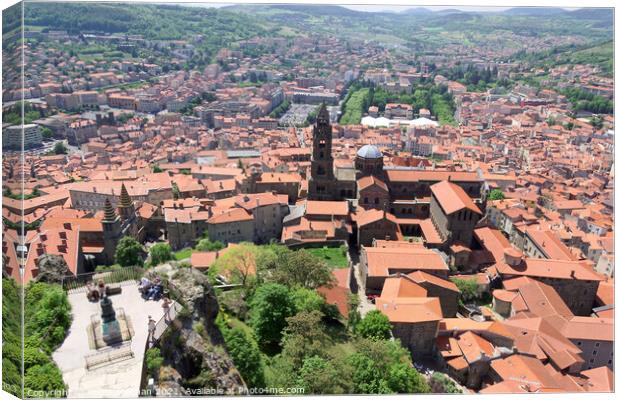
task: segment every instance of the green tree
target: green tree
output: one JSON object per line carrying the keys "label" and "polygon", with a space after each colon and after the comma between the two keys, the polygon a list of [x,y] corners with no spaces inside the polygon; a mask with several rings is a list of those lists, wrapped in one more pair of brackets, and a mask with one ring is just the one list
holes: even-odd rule
{"label": "green tree", "polygon": [[411,367],[412,362],[408,351],[402,347],[399,341],[362,339],[355,343],[356,352],[348,356],[345,361],[352,369],[352,375],[353,393],[366,394],[411,393],[428,393],[430,389],[421,375]]}
{"label": "green tree", "polygon": [[474,278],[470,279],[451,278],[452,282],[454,282],[460,291],[459,300],[461,303],[470,301],[478,297],[478,284]]}
{"label": "green tree", "polygon": [[207,238],[202,238],[198,243],[195,248],[199,251],[218,251],[224,248],[225,246],[222,242],[218,241],[213,242],[211,241]]}
{"label": "green tree", "polygon": [[119,264],[124,267],[133,266],[142,266],[143,261],[142,260],[141,254],[143,250],[141,245],[134,237],[130,236],[125,236],[119,240],[116,250],[115,255],[115,261]]}
{"label": "green tree", "polygon": [[348,297],[348,302],[347,304],[349,313],[348,314],[348,327],[354,331],[357,325],[361,319],[361,314],[359,310],[359,304],[360,300],[358,294],[351,293]]}
{"label": "green tree", "polygon": [[[25,371],[24,381],[24,385],[26,393],[29,391],[41,391],[51,393],[49,396],[56,397],[62,397],[62,393],[66,388],[60,371],[53,363],[47,363],[45,364],[32,366]],[[54,391],[59,391],[60,395],[54,395]]]}
{"label": "green tree", "polygon": [[387,380],[382,377],[382,374],[377,365],[371,358],[363,354],[358,353],[354,353],[347,358],[347,363],[351,366],[353,371],[352,380],[353,385],[352,392],[354,394],[389,394],[394,392],[389,387]]}
{"label": "green tree", "polygon": [[239,283],[246,288],[250,288],[253,284],[256,273],[256,255],[258,250],[256,245],[245,243],[240,244],[240,245],[230,248],[225,254],[218,258],[209,269],[209,276],[214,277],[217,275],[224,275],[233,283]]}
{"label": "green tree", "polygon": [[42,282],[31,282],[26,289],[25,306],[25,332],[32,344],[39,346],[50,353],[56,347],[62,343],[71,324],[71,307],[66,294],[62,288],[58,285],[47,284]]}
{"label": "green tree", "polygon": [[356,327],[356,333],[365,338],[376,340],[391,339],[391,325],[387,316],[379,311],[377,310],[372,310],[366,314],[366,316],[360,320]]}
{"label": "green tree", "polygon": [[297,312],[302,312],[321,311],[325,304],[325,299],[315,290],[299,287],[301,288],[296,288],[291,291],[291,296]]}
{"label": "green tree", "polygon": [[275,281],[290,287],[299,286],[315,289],[321,286],[332,286],[334,278],[330,268],[324,261],[305,250],[302,249],[297,251],[290,251],[281,253],[278,261],[278,265],[274,272],[273,276]]}
{"label": "green tree", "polygon": [[348,381],[336,367],[332,361],[318,356],[304,358],[303,364],[299,372],[296,383],[297,386],[304,388],[304,394],[348,394],[349,390]]}
{"label": "green tree", "polygon": [[149,253],[151,260],[151,265],[155,266],[161,264],[165,262],[173,259],[173,255],[172,250],[169,244],[165,243],[158,243],[154,245],[149,249]]}
{"label": "green tree", "polygon": [[323,314],[319,311],[314,310],[309,312],[304,311],[286,319],[287,325],[283,332],[282,345],[282,356],[289,359],[295,369],[301,368],[304,358],[314,356],[327,356],[326,351],[330,340],[329,336],[325,333],[325,327],[322,322]]}
{"label": "green tree", "polygon": [[60,141],[55,143],[53,150],[54,154],[58,155],[67,153],[67,149],[63,142]]}
{"label": "green tree", "polygon": [[160,173],[164,171],[161,168],[158,164],[154,164],[152,167],[152,172],[155,173]]}
{"label": "green tree", "polygon": [[240,328],[234,328],[232,329],[225,329],[222,331],[226,344],[227,350],[248,387],[264,387],[265,383],[264,376],[264,368],[261,359],[261,354],[255,341],[250,337]]}
{"label": "green tree", "polygon": [[488,199],[491,201],[498,200],[502,200],[505,198],[504,193],[500,190],[502,189],[494,189],[490,191]]}
{"label": "green tree", "polygon": [[287,324],[286,319],[294,314],[295,307],[291,298],[289,290],[286,286],[271,283],[261,286],[257,289],[250,303],[250,324],[253,329],[256,336],[257,342],[262,349],[267,350],[273,350],[277,349],[282,338],[283,330]]}
{"label": "green tree", "polygon": [[404,363],[400,363],[396,364],[393,364],[390,368],[388,376],[388,385],[390,389],[397,393],[429,393],[430,389],[427,384],[424,377],[413,368],[411,366]]}
{"label": "green tree", "polygon": [[53,132],[50,128],[46,127],[42,127],[41,130],[41,134],[44,139],[51,139],[53,136]]}

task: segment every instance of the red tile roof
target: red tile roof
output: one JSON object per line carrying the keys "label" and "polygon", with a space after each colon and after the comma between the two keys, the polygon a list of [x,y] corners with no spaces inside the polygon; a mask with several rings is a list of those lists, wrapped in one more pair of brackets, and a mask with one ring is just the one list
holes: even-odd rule
{"label": "red tile roof", "polygon": [[476,213],[481,215],[482,213],[479,208],[475,205],[471,199],[460,186],[459,186],[447,181],[442,181],[431,186],[431,190],[444,212],[448,215],[452,214],[463,209],[468,209]]}

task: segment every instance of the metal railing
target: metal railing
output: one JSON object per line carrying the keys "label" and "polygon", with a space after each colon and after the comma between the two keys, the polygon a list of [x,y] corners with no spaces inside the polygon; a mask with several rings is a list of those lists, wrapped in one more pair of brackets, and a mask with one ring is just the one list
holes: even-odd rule
{"label": "metal railing", "polygon": [[144,269],[139,267],[124,267],[124,268],[116,270],[101,272],[95,272],[80,274],[74,276],[72,275],[63,277],[62,284],[63,289],[67,291],[74,291],[78,289],[86,289],[86,284],[91,281],[95,283],[101,279],[107,284],[117,283],[129,280],[133,280],[137,281],[144,275]]}
{"label": "metal railing", "polygon": [[172,321],[174,321],[179,313],[183,308],[183,306],[175,301],[170,305],[170,308],[168,312],[168,316],[164,315],[157,322],[152,337],[149,334],[149,339],[147,342],[147,349],[151,348],[157,343]]}
{"label": "metal railing", "polygon": [[110,348],[88,356],[85,355],[86,369],[89,370],[100,365],[135,357],[131,347],[131,341],[126,341],[119,346]]}

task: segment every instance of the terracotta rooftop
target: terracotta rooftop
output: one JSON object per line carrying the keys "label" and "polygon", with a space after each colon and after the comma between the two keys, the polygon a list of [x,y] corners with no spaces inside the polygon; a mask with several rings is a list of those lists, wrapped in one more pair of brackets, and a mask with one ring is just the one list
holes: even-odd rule
{"label": "terracotta rooftop", "polygon": [[446,181],[442,181],[431,186],[431,191],[447,216],[463,209],[468,209],[478,214],[483,214],[480,210],[473,202],[461,187],[453,183]]}
{"label": "terracotta rooftop", "polygon": [[383,300],[380,296],[376,301],[376,308],[387,316],[392,323],[415,323],[436,321],[440,321],[442,316],[439,298],[413,297],[409,297]]}
{"label": "terracotta rooftop", "polygon": [[416,247],[394,248],[364,247],[362,251],[366,258],[368,265],[368,276],[388,276],[397,272],[409,273],[417,270],[432,271],[449,271],[449,267],[440,255],[434,251],[429,249]]}

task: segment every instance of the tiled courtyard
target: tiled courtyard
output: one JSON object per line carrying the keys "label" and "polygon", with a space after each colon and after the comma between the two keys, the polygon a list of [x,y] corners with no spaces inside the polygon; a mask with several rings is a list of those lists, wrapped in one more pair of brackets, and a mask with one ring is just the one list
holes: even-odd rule
{"label": "tiled courtyard", "polygon": [[140,384],[145,346],[148,338],[148,315],[157,321],[163,316],[161,301],[146,301],[141,298],[136,282],[132,281],[122,282],[122,293],[110,297],[115,309],[123,308],[126,316],[130,319],[133,326],[134,335],[131,344],[134,357],[130,359],[103,365],[87,370],[86,366],[85,357],[98,352],[89,348],[89,337],[87,331],[92,315],[102,313],[99,304],[87,301],[85,290],[68,294],[72,309],[73,321],[65,341],[53,354],[53,358],[62,372],[64,380],[68,387],[68,397],[75,398],[106,398],[139,397]]}

